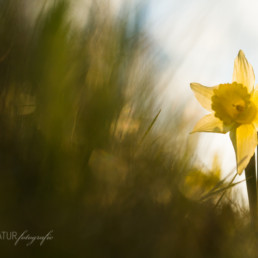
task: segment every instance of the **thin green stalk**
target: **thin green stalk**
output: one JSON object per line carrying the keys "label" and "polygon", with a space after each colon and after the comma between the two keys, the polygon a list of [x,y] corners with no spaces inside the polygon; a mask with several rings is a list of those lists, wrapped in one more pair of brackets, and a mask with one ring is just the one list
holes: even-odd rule
{"label": "thin green stalk", "polygon": [[250,210],[251,224],[253,225],[257,225],[257,194],[256,175],[255,156],[255,154],[254,154],[245,170],[246,181],[248,196]]}
{"label": "thin green stalk", "polygon": [[161,110],[162,109],[160,109],[156,116],[154,118],[146,131],[143,136],[140,142],[141,144],[145,138],[148,134],[151,129],[155,123],[160,114]]}
{"label": "thin green stalk", "polygon": [[226,188],[222,189],[224,190],[222,194],[218,200],[215,206],[216,208],[218,206],[225,194],[227,189],[228,189],[232,186],[236,185],[238,183],[234,184],[233,183],[237,175],[237,173],[236,173]]}

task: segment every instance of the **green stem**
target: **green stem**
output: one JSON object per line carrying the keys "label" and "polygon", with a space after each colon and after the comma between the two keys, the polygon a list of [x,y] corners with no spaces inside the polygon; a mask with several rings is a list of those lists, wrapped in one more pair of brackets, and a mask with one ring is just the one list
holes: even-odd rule
{"label": "green stem", "polygon": [[251,223],[253,226],[257,225],[257,195],[256,176],[255,156],[255,154],[254,154],[245,170],[246,182],[248,195],[250,211]]}

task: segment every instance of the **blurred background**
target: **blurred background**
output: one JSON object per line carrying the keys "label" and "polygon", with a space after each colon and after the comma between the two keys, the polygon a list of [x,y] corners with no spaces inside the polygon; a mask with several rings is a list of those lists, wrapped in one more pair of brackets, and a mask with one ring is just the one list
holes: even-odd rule
{"label": "blurred background", "polygon": [[28,247],[23,243],[15,246],[12,241],[0,240],[1,250],[5,257],[238,257],[257,257],[257,237],[250,227],[244,177],[239,177],[232,183],[235,172],[235,155],[228,135],[204,134],[189,134],[195,124],[206,112],[197,102],[190,89],[190,82],[197,82],[209,86],[231,82],[234,59],[241,48],[256,71],[258,64],[256,21],[257,5],[255,1],[170,1],[166,0],[124,1],[120,0],[38,1],[0,0],[0,204],[0,231],[16,231],[20,233],[27,230],[33,235],[44,235],[53,230],[53,240],[47,241],[40,247],[38,242]]}

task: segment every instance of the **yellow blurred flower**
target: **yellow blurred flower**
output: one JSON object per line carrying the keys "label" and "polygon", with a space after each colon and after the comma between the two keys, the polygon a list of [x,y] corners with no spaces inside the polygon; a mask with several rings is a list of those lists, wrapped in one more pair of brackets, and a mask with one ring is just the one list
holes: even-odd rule
{"label": "yellow blurred flower", "polygon": [[206,132],[225,133],[230,132],[230,137],[235,150],[237,163],[237,171],[240,175],[249,162],[254,153],[257,143],[258,117],[258,87],[254,88],[255,77],[252,66],[247,60],[242,50],[240,50],[235,60],[234,65],[233,78],[232,83],[222,84],[212,87],[207,87],[197,83],[191,83],[190,86],[200,104],[211,113],[203,117],[194,127],[193,132]]}

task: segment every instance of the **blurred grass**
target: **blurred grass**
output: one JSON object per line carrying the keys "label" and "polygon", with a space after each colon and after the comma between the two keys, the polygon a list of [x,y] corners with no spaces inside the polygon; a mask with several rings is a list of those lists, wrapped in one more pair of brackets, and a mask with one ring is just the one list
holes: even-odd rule
{"label": "blurred grass", "polygon": [[[0,230],[22,232],[27,229],[33,234],[43,235],[54,229],[54,239],[40,247],[36,243],[28,248],[16,247],[9,241],[0,241],[4,257],[24,257],[28,255],[35,257],[247,257],[256,257],[257,253],[255,246],[257,238],[251,234],[245,212],[237,209],[228,191],[219,206],[215,206],[222,189],[227,188],[227,182],[222,180],[218,161],[214,158],[214,165],[211,171],[195,166],[194,159],[195,142],[188,142],[188,135],[182,136],[183,129],[189,123],[183,119],[184,109],[166,114],[165,123],[159,120],[160,110],[156,86],[160,75],[158,57],[153,55],[153,43],[142,28],[141,9],[133,11],[125,6],[117,17],[106,5],[92,3],[82,26],[76,26],[71,19],[69,1],[56,1],[41,10],[36,20],[30,19],[21,1],[0,1],[0,194]],[[204,195],[206,200],[199,201]]]}

